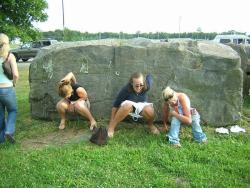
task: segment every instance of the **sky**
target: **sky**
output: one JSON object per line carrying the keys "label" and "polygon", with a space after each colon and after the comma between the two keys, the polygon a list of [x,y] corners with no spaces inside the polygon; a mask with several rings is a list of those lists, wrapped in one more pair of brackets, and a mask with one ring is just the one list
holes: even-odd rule
{"label": "sky", "polygon": [[250,16],[249,12],[250,4],[250,0],[240,0],[234,1],[224,0],[47,0],[49,8],[44,11],[48,14],[48,21],[41,23],[35,23],[35,26],[42,31],[53,31],[56,29],[63,29],[62,2],[64,2],[64,26],[69,29],[84,32],[94,33],[101,32],[122,32],[126,33],[147,32],[166,32],[170,33],[187,32],[196,32],[199,27],[202,32],[215,32],[220,33],[225,31],[234,30],[241,32],[245,32],[250,35]]}

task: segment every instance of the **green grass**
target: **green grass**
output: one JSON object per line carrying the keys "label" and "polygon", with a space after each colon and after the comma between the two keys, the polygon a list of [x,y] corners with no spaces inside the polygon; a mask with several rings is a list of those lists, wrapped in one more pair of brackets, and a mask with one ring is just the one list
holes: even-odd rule
{"label": "green grass", "polygon": [[[250,109],[249,104],[244,104],[244,117],[238,124],[247,129],[248,133],[242,134],[219,135],[214,133],[214,128],[210,126],[202,127],[208,136],[209,142],[207,145],[201,145],[192,141],[191,132],[191,128],[187,127],[183,128],[181,135],[182,148],[176,149],[167,144],[164,133],[159,136],[150,135],[147,131],[146,126],[139,124],[122,122],[113,139],[109,140],[108,145],[101,147],[92,144],[86,140],[75,143],[70,143],[63,145],[51,145],[47,147],[25,149],[22,144],[24,140],[45,137],[49,134],[58,133],[58,121],[50,121],[34,120],[30,116],[28,97],[29,88],[28,79],[28,67],[19,67],[20,75],[20,79],[16,88],[19,108],[15,137],[18,143],[14,145],[6,143],[0,145],[0,162],[1,176],[0,187],[219,187],[250,187],[250,148],[249,129]],[[87,129],[87,123],[85,122],[70,122],[67,128],[76,130],[83,129]],[[107,125],[108,120],[102,120],[97,123]],[[245,103],[250,103],[248,97]]]}

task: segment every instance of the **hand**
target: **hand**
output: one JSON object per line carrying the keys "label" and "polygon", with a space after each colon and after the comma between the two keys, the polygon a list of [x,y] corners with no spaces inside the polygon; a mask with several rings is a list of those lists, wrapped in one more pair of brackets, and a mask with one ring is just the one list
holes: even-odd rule
{"label": "hand", "polygon": [[158,128],[160,132],[164,132],[164,133],[168,131],[169,129],[169,125],[165,123],[164,122],[163,126]]}
{"label": "hand", "polygon": [[176,111],[173,110],[169,112],[170,116],[172,116],[176,117],[178,114]]}

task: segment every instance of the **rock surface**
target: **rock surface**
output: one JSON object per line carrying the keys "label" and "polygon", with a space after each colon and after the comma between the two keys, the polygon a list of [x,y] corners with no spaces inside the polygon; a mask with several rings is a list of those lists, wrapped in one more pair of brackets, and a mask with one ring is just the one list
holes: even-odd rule
{"label": "rock surface", "polygon": [[59,118],[55,108],[56,104],[59,99],[57,92],[57,83],[66,74],[71,71],[75,74],[77,81],[87,90],[91,104],[91,110],[97,119],[103,118],[108,119],[110,115],[113,101],[121,88],[127,83],[130,76],[133,72],[139,71],[145,74],[150,73],[154,76],[153,86],[149,93],[149,101],[154,103],[156,115],[156,120],[161,120],[161,92],[167,85],[180,92],[184,92],[190,96],[192,106],[197,108],[201,115],[201,119],[210,124],[217,126],[230,124],[240,119],[240,113],[242,105],[243,72],[241,68],[240,57],[237,52],[228,46],[207,41],[181,40],[171,40],[168,42],[153,41],[151,40],[138,38],[129,40],[105,40],[57,44],[43,49],[34,60],[30,67],[30,101],[32,117],[38,118],[51,119]]}

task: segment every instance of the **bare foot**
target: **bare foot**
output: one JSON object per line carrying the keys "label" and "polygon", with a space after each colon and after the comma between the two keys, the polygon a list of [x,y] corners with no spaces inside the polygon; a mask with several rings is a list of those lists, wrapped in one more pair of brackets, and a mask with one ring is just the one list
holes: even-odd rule
{"label": "bare foot", "polygon": [[160,133],[158,129],[153,125],[149,126],[150,131],[152,134],[159,135]]}
{"label": "bare foot", "polygon": [[90,129],[91,132],[96,126],[97,128],[97,123],[98,122],[95,121],[91,122]]}
{"label": "bare foot", "polygon": [[176,144],[172,144],[173,147],[177,148],[181,148],[182,147],[180,143]]}
{"label": "bare foot", "polygon": [[203,140],[199,143],[204,144],[208,144],[208,140],[206,139]]}
{"label": "bare foot", "polygon": [[60,123],[59,128],[61,130],[65,129],[65,123]]}
{"label": "bare foot", "polygon": [[158,128],[158,129],[160,132],[164,132],[163,133],[168,131],[169,129],[169,127],[165,126],[161,127]]}
{"label": "bare foot", "polygon": [[108,129],[108,137],[111,138],[112,138],[114,134],[114,130],[112,130]]}

